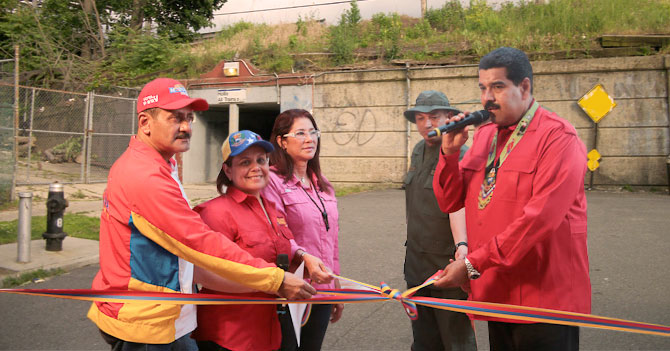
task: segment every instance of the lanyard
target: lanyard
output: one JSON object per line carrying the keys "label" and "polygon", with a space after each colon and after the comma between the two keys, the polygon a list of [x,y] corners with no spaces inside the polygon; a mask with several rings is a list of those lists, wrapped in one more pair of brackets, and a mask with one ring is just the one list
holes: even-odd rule
{"label": "lanyard", "polygon": [[316,207],[321,214],[325,224],[326,231],[329,231],[330,226],[329,225],[328,216],[325,205],[322,200],[320,196],[319,197],[318,192],[315,187],[313,187],[317,198],[318,198],[323,208],[323,210],[321,209],[315,201],[304,188],[301,183],[299,186],[305,193],[312,202]]}
{"label": "lanyard", "polygon": [[481,211],[490,203],[496,184],[497,172],[513,149],[520,141],[524,135],[539,106],[535,100],[529,109],[524,115],[517,124],[515,129],[505,145],[498,159],[496,161],[496,152],[498,133],[495,133],[489,151],[486,167],[484,180],[482,184],[478,198],[478,207]]}

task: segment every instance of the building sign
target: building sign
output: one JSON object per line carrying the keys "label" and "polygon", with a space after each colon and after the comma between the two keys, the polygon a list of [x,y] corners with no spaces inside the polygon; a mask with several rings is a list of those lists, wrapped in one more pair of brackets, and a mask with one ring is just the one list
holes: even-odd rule
{"label": "building sign", "polygon": [[217,95],[217,101],[220,103],[244,103],[246,100],[246,89],[242,89],[236,88],[238,89],[219,89]]}

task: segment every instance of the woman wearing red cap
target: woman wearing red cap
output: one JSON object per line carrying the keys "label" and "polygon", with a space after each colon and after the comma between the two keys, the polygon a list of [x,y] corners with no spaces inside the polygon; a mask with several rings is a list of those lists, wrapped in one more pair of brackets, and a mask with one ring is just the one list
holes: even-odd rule
{"label": "woman wearing red cap", "polygon": [[[194,208],[211,228],[222,233],[252,255],[275,264],[279,255],[284,254],[298,261],[304,261],[312,279],[327,281],[333,280],[320,259],[306,253],[297,246],[283,216],[275,210],[275,206],[261,195],[261,190],[268,184],[269,164],[268,154],[274,147],[252,131],[244,130],[229,135],[222,147],[223,165],[217,179],[217,189],[221,195]],[[280,347],[282,336],[276,305],[241,305],[198,305],[198,328],[192,333],[201,350],[275,350]],[[202,292],[250,297],[274,297],[263,292],[254,291],[226,280],[197,266],[194,273],[195,281],[203,285]]]}

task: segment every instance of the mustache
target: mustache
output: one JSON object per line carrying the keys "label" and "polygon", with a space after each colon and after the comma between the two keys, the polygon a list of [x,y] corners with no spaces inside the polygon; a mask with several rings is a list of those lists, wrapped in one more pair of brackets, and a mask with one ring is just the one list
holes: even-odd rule
{"label": "mustache", "polygon": [[500,105],[496,104],[491,101],[487,101],[484,107],[484,108],[488,110],[489,109],[500,109]]}
{"label": "mustache", "polygon": [[182,132],[183,133],[179,133],[176,137],[176,139],[190,139],[191,135],[190,133]]}

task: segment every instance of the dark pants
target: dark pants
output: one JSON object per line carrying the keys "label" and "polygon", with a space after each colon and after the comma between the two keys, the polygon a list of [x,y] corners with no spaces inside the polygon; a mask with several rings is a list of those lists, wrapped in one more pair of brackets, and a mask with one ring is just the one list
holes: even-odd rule
{"label": "dark pants", "polygon": [[[418,319],[412,321],[413,342],[411,347],[413,351],[431,351],[435,350],[456,351],[475,351],[477,347],[472,323],[466,314],[456,312],[448,311],[417,305]],[[468,295],[459,289],[442,290],[425,288],[418,291],[414,296],[421,296],[451,299],[466,299]],[[414,287],[408,284],[408,288]]]}
{"label": "dark pants", "polygon": [[99,330],[103,338],[111,347],[111,351],[197,351],[198,349],[194,340],[190,338],[190,333],[168,344],[145,344],[130,342],[119,339],[100,330]]}
{"label": "dark pants", "polygon": [[301,329],[301,335],[300,348],[297,345],[295,334],[289,313],[286,313],[285,317],[280,316],[280,322],[282,329],[282,342],[281,351],[293,351],[297,350],[304,351],[317,351],[321,349],[327,328],[331,317],[332,305],[312,304],[309,318],[306,323]]}
{"label": "dark pants", "polygon": [[491,351],[529,351],[533,350],[554,351],[575,351],[579,350],[579,327],[540,323],[526,324],[522,324],[499,322],[488,322],[489,336]]}

